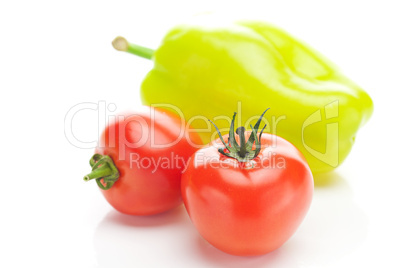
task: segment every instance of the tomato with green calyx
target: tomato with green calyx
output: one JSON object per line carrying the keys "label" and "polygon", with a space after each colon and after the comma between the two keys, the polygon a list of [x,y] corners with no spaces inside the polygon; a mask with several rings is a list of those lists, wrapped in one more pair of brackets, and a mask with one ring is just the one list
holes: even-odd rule
{"label": "tomato with green calyx", "polygon": [[236,112],[231,123],[229,134],[222,137],[216,126],[220,139],[216,143],[197,151],[191,158],[182,178],[182,195],[185,206],[192,221],[199,232],[208,242],[217,248],[229,254],[246,256],[251,255],[261,255],[277,249],[291,237],[301,223],[307,212],[312,199],[313,189],[313,179],[311,171],[303,155],[289,142],[277,136],[265,133],[256,134],[265,111],[250,132],[241,127],[236,130],[237,135],[235,138],[234,123]]}
{"label": "tomato with green calyx", "polygon": [[90,162],[93,171],[83,178],[87,181],[95,179],[105,198],[115,209],[125,214],[138,215],[148,215],[160,213],[173,208],[182,203],[180,188],[181,175],[190,156],[197,150],[196,145],[202,143],[198,134],[188,128],[180,117],[170,112],[160,109],[145,107],[142,111],[118,116],[116,122],[107,126],[102,135],[99,144]]}

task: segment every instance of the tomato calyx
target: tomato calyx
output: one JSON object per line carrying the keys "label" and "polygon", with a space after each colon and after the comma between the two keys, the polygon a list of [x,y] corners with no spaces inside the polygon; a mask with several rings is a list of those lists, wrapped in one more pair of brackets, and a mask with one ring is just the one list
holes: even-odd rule
{"label": "tomato calyx", "polygon": [[[113,161],[109,156],[105,155],[98,154],[94,154],[90,160],[90,164],[92,168],[92,172],[84,177],[84,181],[88,181],[94,179],[98,185],[102,190],[109,190],[118,179],[120,175],[118,170],[115,165]],[[101,181],[103,178],[103,182]]]}
{"label": "tomato calyx", "polygon": [[[218,148],[219,153],[228,157],[233,158],[241,162],[247,162],[257,157],[261,149],[261,142],[260,144],[261,136],[266,126],[266,124],[262,129],[258,137],[257,135],[261,121],[268,108],[262,114],[254,126],[250,125],[252,132],[247,142],[245,140],[245,127],[242,126],[237,128],[234,132],[234,123],[236,115],[236,112],[234,113],[229,132],[229,136],[228,143],[225,142],[217,126],[210,120],[209,121],[213,124],[217,131],[220,139],[226,148]],[[235,133],[239,136],[240,146],[237,142],[235,138]],[[252,148],[255,142],[255,149]]]}

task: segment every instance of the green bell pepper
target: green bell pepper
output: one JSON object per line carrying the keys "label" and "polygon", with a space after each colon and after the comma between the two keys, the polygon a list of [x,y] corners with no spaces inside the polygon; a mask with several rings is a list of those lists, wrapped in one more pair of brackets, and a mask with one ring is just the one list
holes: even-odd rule
{"label": "green bell pepper", "polygon": [[[161,103],[173,104],[183,112],[185,117],[195,129],[204,129],[200,133],[205,143],[211,141],[211,136],[215,131],[204,118],[213,119],[219,129],[223,129],[228,126],[233,112],[238,110],[238,125],[250,125],[250,118],[257,120],[260,112],[270,106],[267,131],[282,137],[294,144],[305,156],[313,173],[325,172],[334,169],[346,158],[355,140],[356,132],[371,116],[373,109],[373,103],[369,95],[353,82],[346,77],[326,58],[277,27],[261,22],[239,22],[223,26],[199,23],[180,25],[169,31],[156,51],[129,43],[119,36],[113,43],[116,49],[130,52],[143,57],[154,60],[154,67],[144,79],[141,88],[142,101],[146,105]],[[220,117],[227,114],[228,118]]]}

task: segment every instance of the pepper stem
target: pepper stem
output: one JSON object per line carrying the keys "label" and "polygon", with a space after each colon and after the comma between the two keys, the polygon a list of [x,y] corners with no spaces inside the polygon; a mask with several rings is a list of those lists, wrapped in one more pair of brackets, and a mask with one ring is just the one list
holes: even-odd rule
{"label": "pepper stem", "polygon": [[112,42],[113,47],[117,50],[126,52],[148,59],[152,59],[154,52],[154,50],[149,48],[138,45],[131,43],[128,42],[124,37],[118,36]]}
{"label": "pepper stem", "polygon": [[[115,165],[113,161],[109,156],[105,156],[98,154],[94,154],[90,160],[90,164],[92,168],[92,172],[84,177],[84,181],[88,181],[94,179],[95,179],[98,185],[101,189],[106,190],[110,189],[113,185],[119,178],[119,172]],[[103,180],[103,184],[102,181],[100,181]]]}
{"label": "pepper stem", "polygon": [[[262,113],[259,119],[254,126],[250,125],[252,132],[247,142],[245,140],[245,131],[246,129],[242,126],[236,129],[236,134],[239,136],[240,146],[237,142],[234,136],[234,124],[236,113],[234,113],[230,128],[229,133],[228,143],[225,142],[217,126],[210,120],[209,121],[213,124],[217,131],[220,139],[223,143],[226,149],[222,148],[218,149],[219,152],[225,156],[237,159],[240,162],[246,162],[253,159],[258,156],[261,149],[261,136],[266,126],[266,124],[261,131],[259,136],[257,135],[260,123],[265,113],[269,108]],[[255,150],[252,149],[254,142],[255,144]]]}

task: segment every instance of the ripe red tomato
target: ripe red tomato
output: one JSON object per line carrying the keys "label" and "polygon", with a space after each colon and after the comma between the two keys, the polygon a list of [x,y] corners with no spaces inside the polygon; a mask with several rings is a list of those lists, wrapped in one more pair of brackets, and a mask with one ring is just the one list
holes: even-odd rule
{"label": "ripe red tomato", "polygon": [[[304,157],[291,143],[277,136],[264,133],[259,140],[261,146],[254,159],[241,159],[231,158],[231,154],[221,141],[214,145],[209,146],[199,150],[192,156],[182,178],[182,195],[185,206],[192,221],[199,232],[210,244],[227,253],[235,255],[260,255],[275,250],[288,240],[296,230],[305,216],[311,203],[313,191],[313,178],[309,167]],[[237,141],[241,140],[254,134],[251,132],[245,132],[240,131]],[[227,145],[231,151],[235,147],[230,139]],[[227,141],[229,136],[225,135],[222,140]],[[258,147],[257,141],[252,148]],[[218,146],[222,153],[218,152]]]}
{"label": "ripe red tomato", "polygon": [[198,149],[191,145],[201,144],[200,138],[196,132],[189,131],[179,116],[164,110],[145,107],[140,112],[118,116],[115,122],[106,127],[101,137],[99,144],[91,161],[92,173],[86,176],[84,180],[96,179],[98,185],[107,201],[117,210],[125,214],[138,215],[148,215],[155,214],[169,210],[181,204],[180,179],[188,158]]}

